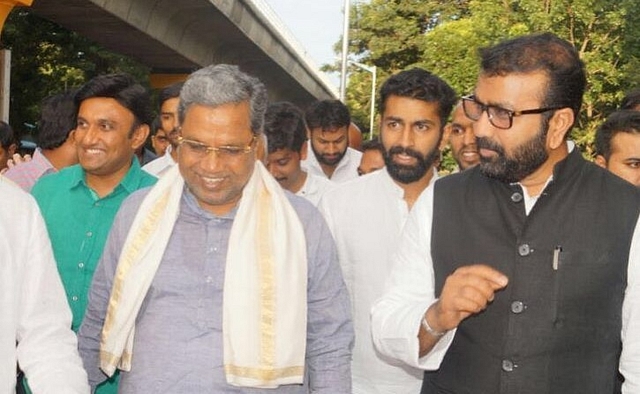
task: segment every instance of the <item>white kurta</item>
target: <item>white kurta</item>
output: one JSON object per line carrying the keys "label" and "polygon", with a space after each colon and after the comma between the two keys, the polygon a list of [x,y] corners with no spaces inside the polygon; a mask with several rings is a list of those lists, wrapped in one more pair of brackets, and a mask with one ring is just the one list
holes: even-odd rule
{"label": "white kurta", "polygon": [[[407,203],[403,200],[404,192],[392,179],[385,168],[337,186],[334,190],[327,192],[320,202],[320,210],[324,215],[332,232],[338,248],[339,257],[346,283],[351,295],[354,325],[356,336],[352,364],[353,390],[354,394],[372,394],[385,393],[392,394],[419,393],[422,381],[422,371],[382,355],[375,350],[371,337],[370,310],[372,305],[384,292],[385,284],[393,266],[392,257],[400,238],[401,230],[409,214]],[[430,185],[431,186],[437,177],[435,173]],[[414,331],[417,335],[418,325]]]}
{"label": "white kurta", "polygon": [[151,174],[157,177],[159,177],[163,174],[176,163],[171,155],[172,150],[172,146],[170,145],[166,148],[165,154],[153,160],[142,167],[142,169]]}
{"label": "white kurta", "polygon": [[301,161],[302,168],[310,174],[314,174],[329,179],[333,182],[341,183],[359,177],[357,170],[361,160],[362,153],[352,148],[348,147],[344,156],[338,164],[331,178],[328,178],[322,169],[311,147],[309,141],[309,145],[306,160]]}
{"label": "white kurta", "polygon": [[2,314],[0,321],[0,394],[9,394],[15,391],[16,363],[20,365],[28,379],[33,393],[70,394],[90,393],[87,378],[78,354],[76,337],[71,328],[71,314],[56,266],[46,228],[34,199],[10,181],[0,175],[0,250],[2,254],[0,261],[0,310]]}
{"label": "white kurta", "polygon": [[310,201],[314,206],[318,206],[319,201],[324,194],[336,185],[325,177],[324,177],[309,173],[308,173],[304,184],[298,192],[294,193],[299,196],[303,197]]}

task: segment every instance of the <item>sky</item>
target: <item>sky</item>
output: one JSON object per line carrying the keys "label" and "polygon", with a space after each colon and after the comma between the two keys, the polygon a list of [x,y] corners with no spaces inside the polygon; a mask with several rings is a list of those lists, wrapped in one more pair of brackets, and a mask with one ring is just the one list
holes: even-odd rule
{"label": "sky", "polygon": [[[334,54],[333,45],[340,40],[343,30],[343,12],[344,0],[263,0],[276,14],[305,50],[317,67],[334,62],[340,58],[340,54]],[[338,73],[327,75],[338,89],[340,77]]]}

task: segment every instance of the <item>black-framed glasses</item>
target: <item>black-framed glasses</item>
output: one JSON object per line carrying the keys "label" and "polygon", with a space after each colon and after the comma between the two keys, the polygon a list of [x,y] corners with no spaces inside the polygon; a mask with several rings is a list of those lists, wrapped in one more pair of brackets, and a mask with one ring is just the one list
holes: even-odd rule
{"label": "black-framed glasses", "polygon": [[215,147],[207,145],[198,141],[183,138],[182,136],[178,137],[178,144],[185,149],[188,154],[196,158],[201,159],[205,158],[210,152],[215,152],[218,158],[226,158],[233,159],[238,158],[245,154],[250,153],[253,149],[253,145],[256,140],[256,135],[253,135],[251,140],[246,146],[235,146],[231,145]]}
{"label": "black-framed glasses", "polygon": [[487,112],[489,122],[495,127],[501,129],[508,129],[512,127],[513,117],[532,114],[540,114],[546,112],[560,109],[565,107],[552,107],[515,111],[492,105],[487,105],[478,101],[474,95],[469,95],[462,98],[462,102],[463,110],[466,116],[473,121],[479,120],[483,112]]}

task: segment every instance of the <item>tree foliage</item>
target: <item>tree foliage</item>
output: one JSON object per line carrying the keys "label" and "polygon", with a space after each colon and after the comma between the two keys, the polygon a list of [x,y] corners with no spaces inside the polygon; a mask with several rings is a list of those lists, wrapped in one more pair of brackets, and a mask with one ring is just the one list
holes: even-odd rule
{"label": "tree foliage", "polygon": [[30,12],[28,8],[16,7],[7,19],[2,32],[2,44],[5,49],[10,49],[12,58],[11,77],[10,123],[20,134],[31,131],[30,125],[35,125],[39,116],[40,102],[47,96],[69,89],[76,88],[95,76],[107,73],[128,72],[141,81],[148,80],[149,69],[126,57],[110,52],[99,45],[78,34],[37,16]]}
{"label": "tree foliage", "polygon": [[[353,6],[350,34],[350,53],[361,62],[378,66],[380,84],[388,76],[400,70],[416,66],[422,67],[442,77],[461,95],[473,91],[478,71],[478,49],[518,35],[547,31],[552,32],[574,44],[586,65],[588,76],[588,86],[580,119],[572,137],[588,155],[592,155],[592,146],[595,129],[618,104],[625,92],[640,85],[640,20],[636,0],[467,0],[449,1],[443,0],[426,2],[418,0],[372,0],[367,3],[358,3]],[[362,85],[370,86],[370,79],[350,77],[347,93],[347,104],[354,110],[354,117],[360,122],[362,103],[368,102],[368,89]]]}

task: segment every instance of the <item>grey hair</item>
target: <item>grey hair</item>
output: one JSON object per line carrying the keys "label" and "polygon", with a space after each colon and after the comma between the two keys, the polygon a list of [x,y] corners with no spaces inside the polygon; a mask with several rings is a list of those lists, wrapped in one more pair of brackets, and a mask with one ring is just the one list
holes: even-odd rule
{"label": "grey hair", "polygon": [[226,104],[249,101],[251,121],[251,129],[254,134],[261,134],[263,127],[265,114],[268,102],[268,98],[266,88],[260,80],[241,71],[237,66],[224,64],[208,66],[196,71],[189,76],[181,90],[178,111],[178,115],[180,123],[184,121],[186,112],[191,105],[201,105],[215,107]]}

